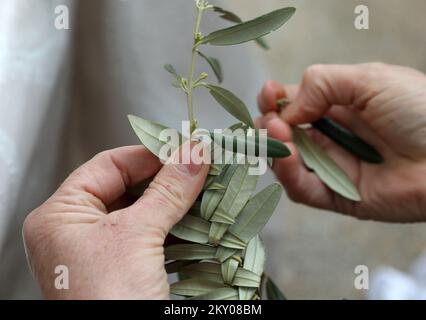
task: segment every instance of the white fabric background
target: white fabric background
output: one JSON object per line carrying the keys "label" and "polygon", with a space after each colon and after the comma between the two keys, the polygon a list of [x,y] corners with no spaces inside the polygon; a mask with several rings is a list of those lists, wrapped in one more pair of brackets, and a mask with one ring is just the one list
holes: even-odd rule
{"label": "white fabric background", "polygon": [[[169,85],[170,77],[161,69],[164,63],[173,63],[182,73],[187,70],[194,10],[188,0],[85,0],[1,0],[0,5],[0,298],[39,298],[38,290],[27,269],[21,238],[21,226],[26,215],[54,191],[58,184],[71,170],[101,150],[138,143],[127,122],[126,115],[131,113],[178,128],[181,120],[186,118],[184,95]],[[256,63],[250,45],[230,48],[209,48],[209,53],[221,59],[225,70],[226,85],[243,98],[254,109],[257,91],[266,77]],[[232,119],[224,115],[205,93],[197,96],[196,114],[201,125],[208,128],[219,127],[232,123]],[[71,15],[71,30],[55,30],[54,25],[54,8],[60,4],[68,4]],[[219,19],[207,18],[206,31],[225,25]]]}

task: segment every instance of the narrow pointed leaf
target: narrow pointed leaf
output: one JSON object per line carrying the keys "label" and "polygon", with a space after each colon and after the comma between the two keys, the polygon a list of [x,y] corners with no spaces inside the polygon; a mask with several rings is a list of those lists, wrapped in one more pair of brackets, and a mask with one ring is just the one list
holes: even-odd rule
{"label": "narrow pointed leaf", "polygon": [[255,195],[249,202],[240,214],[235,223],[227,231],[245,243],[247,243],[262,230],[272,215],[279,202],[282,192],[282,187],[278,184],[272,184]]}
{"label": "narrow pointed leaf", "polygon": [[213,182],[208,188],[207,190],[222,190],[222,191],[226,190],[226,187],[223,185],[217,182]]}
{"label": "narrow pointed leaf", "polygon": [[215,246],[217,246],[226,231],[228,227],[228,224],[219,223],[215,222],[212,222],[211,225],[209,232],[209,243]]}
{"label": "narrow pointed leaf", "polygon": [[221,264],[208,262],[203,262],[199,263],[195,263],[184,267],[181,270],[182,273],[191,278],[201,278],[210,281],[220,283],[224,286],[223,281],[221,270]]}
{"label": "narrow pointed leaf", "polygon": [[174,67],[170,64],[166,64],[164,67],[166,71],[170,73],[172,75],[173,75],[176,80],[180,81],[182,78],[177,72]]}
{"label": "narrow pointed leaf", "polygon": [[240,23],[232,27],[216,31],[203,38],[200,42],[202,44],[208,44],[221,46],[222,45],[232,45],[247,42],[262,37],[279,28],[290,19],[295,12],[295,8],[283,8],[264,15],[249,21]]}
{"label": "narrow pointed leaf", "polygon": [[188,265],[194,263],[194,261],[186,260],[188,261],[181,260],[183,261],[174,261],[166,264],[165,267],[167,273],[170,274],[179,272],[183,267]]}
{"label": "narrow pointed leaf", "polygon": [[255,128],[254,123],[250,114],[245,104],[234,94],[228,90],[221,87],[208,84],[204,86],[209,89],[210,93],[214,98],[223,108],[237,119],[248,125],[252,128]]}
{"label": "narrow pointed leaf", "polygon": [[[201,215],[205,220],[209,220],[223,197],[225,193],[223,191],[213,190],[206,190],[203,195],[201,205]],[[222,175],[217,177],[214,181],[226,187],[228,186],[234,173],[237,168],[237,165],[231,165],[227,167]]]}
{"label": "narrow pointed leaf", "polygon": [[[220,13],[221,15],[220,17],[225,20],[238,24],[243,22],[243,21],[240,17],[233,13],[227,10],[225,10],[219,7],[214,7],[214,11]],[[261,38],[254,39],[262,49],[268,50],[269,49],[269,45],[267,43],[265,39]]]}
{"label": "narrow pointed leaf", "polygon": [[[260,148],[258,134],[255,139],[254,137],[246,137],[231,135],[215,133],[216,134],[211,133],[212,139],[216,139],[215,142],[218,143],[222,140],[222,146],[226,149],[233,152],[238,153],[242,151],[246,154],[250,152],[254,151],[255,154],[250,154],[250,156],[258,156],[260,152]],[[270,138],[266,138],[266,146],[265,148],[266,156],[272,158],[282,158],[290,156],[291,152],[285,144],[278,140]],[[243,144],[246,146],[244,150],[239,150]]]}
{"label": "narrow pointed leaf", "polygon": [[221,270],[223,279],[225,283],[231,285],[233,282],[236,273],[239,266],[239,262],[236,260],[232,258],[231,258],[222,263],[221,266]]}
{"label": "narrow pointed leaf", "polygon": [[367,143],[362,139],[337,123],[327,117],[325,117],[311,124],[313,127],[321,132],[349,152],[353,154],[362,160],[371,163],[376,164],[380,164],[384,162],[382,155],[373,147]]}
{"label": "narrow pointed leaf", "polygon": [[272,280],[272,279],[268,277],[266,283],[266,289],[267,299],[270,300],[287,300],[285,296],[278,287]]}
{"label": "narrow pointed leaf", "polygon": [[217,289],[205,294],[190,298],[189,300],[238,300],[238,293],[237,289],[231,288],[220,288],[222,289]]}
{"label": "narrow pointed leaf", "polygon": [[216,256],[216,248],[210,246],[198,244],[179,244],[175,245],[169,246],[165,248],[165,256],[166,260],[199,260],[214,259]]}
{"label": "narrow pointed leaf", "polygon": [[270,48],[267,41],[263,38],[258,38],[254,40],[256,41],[256,43],[262,48],[265,50],[269,50]]}
{"label": "narrow pointed leaf", "polygon": [[219,244],[227,248],[234,249],[245,249],[246,247],[246,243],[237,237],[236,237],[232,234],[228,232],[227,232],[221,239]]}
{"label": "narrow pointed leaf", "polygon": [[217,249],[215,258],[220,262],[222,263],[234,255],[235,255],[242,251],[235,249],[231,249],[220,246],[218,246]]}
{"label": "narrow pointed leaf", "polygon": [[220,283],[198,278],[188,279],[180,281],[171,285],[170,287],[170,291],[172,294],[191,297],[193,296],[197,296],[208,293],[214,290],[228,287],[222,283]]}
{"label": "narrow pointed leaf", "polygon": [[[128,116],[128,117],[133,129],[143,145],[154,154],[159,158],[161,149],[166,146],[170,147],[171,152],[177,149],[183,141],[183,137],[174,129],[170,129],[160,124],[150,121],[131,115]],[[179,139],[179,141],[173,141],[173,139],[169,141],[161,140],[161,134],[165,130],[170,130],[170,133],[174,132]],[[166,158],[161,160],[167,160]]]}
{"label": "narrow pointed leaf", "polygon": [[220,17],[225,20],[235,23],[240,23],[242,22],[241,18],[234,13],[217,6],[216,6],[212,9],[216,12],[221,14]]}
{"label": "narrow pointed leaf", "polygon": [[239,165],[238,166],[234,173],[223,197],[212,217],[211,221],[217,221],[214,219],[220,215],[229,217],[232,225],[234,219],[235,219],[247,203],[255,190],[259,176],[255,175],[250,175],[250,165]]}
{"label": "narrow pointed leaf", "polygon": [[[244,266],[243,264],[244,269],[251,271],[259,276],[262,276],[264,270],[265,258],[265,249],[259,236],[256,236],[250,240],[245,251],[244,262]],[[257,289],[251,288],[239,287],[239,294],[240,300],[251,300]]]}
{"label": "narrow pointed leaf", "polygon": [[258,288],[260,285],[261,280],[261,276],[258,275],[253,272],[250,271],[243,268],[238,268],[235,275],[232,285],[234,286],[243,287]]}
{"label": "narrow pointed leaf", "polygon": [[198,54],[209,64],[215,75],[219,83],[222,83],[223,81],[223,74],[221,65],[219,60],[213,57],[209,57],[203,54],[202,52],[198,51]]}
{"label": "narrow pointed leaf", "polygon": [[178,224],[174,226],[170,233],[175,236],[181,239],[197,243],[204,244],[208,243],[208,236],[210,227],[210,223],[200,218],[194,217],[196,216],[186,215]]}
{"label": "narrow pointed leaf", "polygon": [[331,189],[345,198],[355,201],[361,201],[361,197],[356,187],[343,170],[329,157],[327,153],[318,146],[306,133],[303,129],[294,126],[293,131],[294,141],[306,165],[315,172],[324,183]]}

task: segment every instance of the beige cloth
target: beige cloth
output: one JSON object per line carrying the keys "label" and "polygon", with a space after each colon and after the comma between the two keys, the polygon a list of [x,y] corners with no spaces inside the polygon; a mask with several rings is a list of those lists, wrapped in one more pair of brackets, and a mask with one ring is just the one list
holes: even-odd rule
{"label": "beige cloth", "polygon": [[[38,290],[27,269],[21,237],[21,226],[26,215],[50,195],[70,170],[104,149],[138,143],[127,122],[126,115],[132,113],[179,129],[181,120],[186,118],[185,98],[179,91],[169,85],[170,77],[161,67],[166,63],[172,63],[183,73],[187,69],[194,11],[188,0],[80,0],[1,0],[0,5],[0,298],[39,298]],[[254,110],[257,91],[266,77],[256,62],[248,44],[240,47],[206,48],[210,54],[221,59],[225,70],[226,85],[243,98]],[[222,127],[234,121],[225,115],[205,92],[196,95],[196,115],[201,125],[208,128]],[[71,11],[70,30],[58,30],[54,27],[55,7],[65,3]],[[214,17],[205,19],[205,32],[227,24]]]}

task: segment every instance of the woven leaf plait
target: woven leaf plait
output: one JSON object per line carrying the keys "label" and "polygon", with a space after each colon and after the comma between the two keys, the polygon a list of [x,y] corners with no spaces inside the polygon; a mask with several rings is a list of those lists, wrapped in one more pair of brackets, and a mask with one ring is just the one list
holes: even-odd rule
{"label": "woven leaf plait", "polygon": [[170,273],[178,272],[184,279],[171,285],[171,293],[193,299],[246,300],[259,299],[265,260],[265,250],[262,242],[258,234],[269,219],[277,206],[282,192],[281,186],[277,184],[272,184],[255,195],[258,176],[250,174],[250,164],[231,163],[231,164],[212,166],[200,202],[196,202],[188,214],[170,231],[174,236],[191,243],[173,245],[165,248],[166,264],[166,270]]}

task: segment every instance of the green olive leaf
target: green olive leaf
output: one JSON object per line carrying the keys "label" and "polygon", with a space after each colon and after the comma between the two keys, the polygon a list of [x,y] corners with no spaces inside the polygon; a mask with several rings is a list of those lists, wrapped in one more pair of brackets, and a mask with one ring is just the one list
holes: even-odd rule
{"label": "green olive leaf", "polygon": [[[205,220],[209,220],[214,212],[214,211],[219,204],[225,193],[221,190],[206,190],[203,195],[201,205],[201,215]],[[215,178],[214,182],[219,183],[225,187],[227,187],[230,182],[235,170],[237,169],[237,165],[231,165],[227,166],[223,174]]]}
{"label": "green olive leaf", "polygon": [[221,272],[221,264],[210,262],[201,262],[199,263],[194,263],[190,265],[186,266],[181,269],[181,272],[187,276],[193,278],[201,278],[206,280],[223,284],[223,278]]}
{"label": "green olive leaf", "polygon": [[167,273],[170,274],[179,272],[181,268],[187,265],[194,263],[194,261],[188,260],[184,260],[180,261],[174,261],[166,264],[165,267]]}
{"label": "green olive leaf", "polygon": [[233,45],[242,43],[257,39],[270,33],[278,29],[292,17],[296,10],[297,9],[291,7],[289,8],[283,8],[264,15],[249,21],[240,23],[232,27],[216,31],[203,38],[199,43],[202,44],[208,44],[220,46],[225,45]]}
{"label": "green olive leaf", "polygon": [[220,262],[222,263],[226,260],[235,255],[241,254],[241,250],[235,249],[231,249],[220,246],[218,246],[217,249],[215,258]]}
{"label": "green olive leaf", "polygon": [[261,276],[258,275],[250,271],[243,268],[238,268],[233,281],[231,285],[241,287],[257,288],[260,286],[261,280]]}
{"label": "green olive leaf", "polygon": [[272,280],[271,278],[267,277],[266,284],[266,289],[267,299],[270,300],[287,300],[285,296],[278,287]]}
{"label": "green olive leaf", "polygon": [[217,182],[213,182],[207,189],[208,190],[226,190],[226,187],[223,185]]}
{"label": "green olive leaf", "polygon": [[293,127],[293,133],[294,141],[307,167],[313,170],[324,183],[331,189],[342,196],[346,198],[357,202],[361,201],[361,196],[356,187],[343,170],[329,157],[327,153],[318,146],[306,133],[303,129],[297,127]]}
{"label": "green olive leaf", "polygon": [[[243,20],[238,16],[236,14],[229,11],[216,6],[213,8],[215,12],[221,13],[220,17],[225,20],[238,24],[243,22]],[[268,50],[269,49],[269,45],[267,43],[265,39],[261,38],[254,39],[262,49]]]}
{"label": "green olive leaf", "polygon": [[[265,249],[259,236],[256,236],[250,240],[245,251],[243,268],[252,272],[256,274],[260,277],[262,276],[264,270],[264,266],[266,258]],[[257,289],[251,288],[239,287],[239,296],[240,300],[251,300]]]}
{"label": "green olive leaf", "polygon": [[247,203],[255,190],[259,176],[250,174],[250,165],[238,165],[227,187],[224,195],[222,199],[210,220],[209,221],[226,223],[221,219],[217,220],[218,217],[228,217],[231,225],[235,219]]}
{"label": "green olive leaf", "polygon": [[380,164],[384,162],[382,155],[373,147],[367,143],[362,139],[337,123],[327,117],[325,117],[312,123],[313,127],[321,132],[346,150],[362,160],[374,164]]}
{"label": "green olive leaf", "polygon": [[221,239],[219,243],[221,246],[232,249],[245,249],[246,247],[246,243],[237,237],[232,234],[228,232],[227,232]]}
{"label": "green olive leaf", "polygon": [[245,104],[234,94],[228,90],[218,86],[207,84],[203,85],[208,89],[210,93],[213,97],[223,108],[237,119],[253,128],[255,127],[254,123],[250,114]]}
{"label": "green olive leaf", "polygon": [[229,227],[228,232],[232,234],[245,243],[247,243],[261,231],[272,215],[281,198],[282,190],[282,186],[276,183],[267,187],[255,195],[248,203],[238,217],[235,223]]}
{"label": "green olive leaf", "polygon": [[228,229],[235,221],[235,219],[247,203],[255,190],[259,175],[250,175],[250,165],[238,165],[238,167],[235,171],[221,201],[210,220],[212,223],[209,235],[209,242],[213,244],[217,244]]}
{"label": "green olive leaf", "polygon": [[221,14],[220,16],[221,18],[234,23],[240,23],[242,22],[241,18],[234,13],[217,6],[214,6],[213,8],[214,12],[220,13]]}
{"label": "green olive leaf", "polygon": [[209,57],[203,54],[202,52],[198,51],[198,54],[209,64],[215,75],[219,83],[222,83],[224,78],[223,75],[223,73],[220,61],[216,58],[212,57]]}
{"label": "green olive leaf", "polygon": [[[255,154],[250,154],[250,156],[258,156],[260,152],[261,148],[259,141],[259,137],[258,133],[255,137],[247,137],[232,135],[216,133],[211,133],[211,137],[218,143],[218,141],[222,140],[222,146],[226,149],[233,152],[238,153],[244,152],[244,154],[251,153]],[[287,157],[291,155],[290,151],[286,145],[280,141],[272,138],[266,138],[266,147],[264,148],[266,152],[266,156],[270,158],[282,158]],[[245,146],[244,150],[241,150],[241,146]]]}
{"label": "green olive leaf", "polygon": [[237,289],[231,288],[221,288],[209,292],[205,294],[190,298],[189,300],[238,300],[238,293]]}
{"label": "green olive leaf", "polygon": [[191,278],[193,279],[188,279],[180,281],[175,283],[170,286],[170,292],[173,294],[183,296],[187,296],[191,297],[206,294],[214,290],[218,289],[229,288],[225,284],[207,280],[200,278]]}
{"label": "green olive leaf", "polygon": [[185,240],[201,244],[208,244],[208,236],[210,227],[210,223],[200,218],[190,215],[185,215],[181,221],[173,227],[170,233],[176,237]]}
{"label": "green olive leaf", "polygon": [[[155,122],[150,121],[131,115],[128,116],[128,117],[133,129],[141,142],[147,149],[160,158],[161,156],[161,151],[164,146],[170,148],[170,152],[168,154],[169,157],[172,152],[179,148],[183,141],[183,137],[176,130],[168,128],[162,125]],[[174,134],[179,137],[179,141],[173,141],[173,139],[166,141],[166,137],[161,137],[167,133]],[[167,161],[167,157],[166,159],[160,159],[162,160]]]}
{"label": "green olive leaf", "polygon": [[198,244],[179,244],[175,245],[169,246],[165,248],[165,256],[166,260],[199,260],[214,259],[216,256],[216,248],[210,246]]}
{"label": "green olive leaf", "polygon": [[235,276],[238,268],[239,267],[239,263],[240,262],[235,259],[231,258],[222,263],[221,265],[221,269],[223,280],[226,284],[232,285]]}

